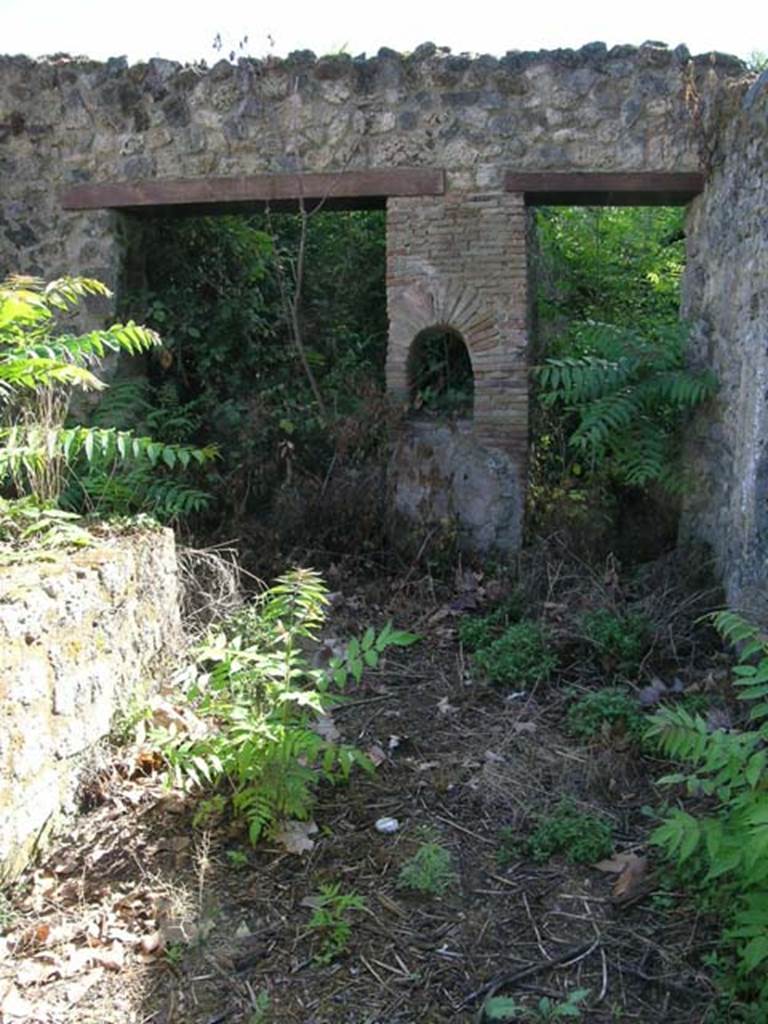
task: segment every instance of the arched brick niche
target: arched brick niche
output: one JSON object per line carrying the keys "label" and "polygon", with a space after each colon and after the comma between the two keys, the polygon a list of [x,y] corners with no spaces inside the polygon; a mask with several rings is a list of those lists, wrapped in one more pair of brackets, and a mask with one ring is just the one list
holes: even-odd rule
{"label": "arched brick niche", "polygon": [[443,197],[400,198],[387,200],[387,296],[390,327],[386,372],[389,394],[401,404],[409,401],[409,359],[414,340],[423,332],[442,324],[459,333],[467,346],[474,374],[474,433],[480,441],[516,456],[524,466],[527,443],[527,403],[526,330],[527,306],[526,263],[526,216],[523,195],[509,193],[448,193]]}
{"label": "arched brick niche", "polygon": [[426,415],[440,418],[472,420],[474,408],[474,376],[471,357],[465,341],[460,332],[448,324],[436,324],[419,332],[413,340],[406,363],[409,398],[409,409],[412,415]]}

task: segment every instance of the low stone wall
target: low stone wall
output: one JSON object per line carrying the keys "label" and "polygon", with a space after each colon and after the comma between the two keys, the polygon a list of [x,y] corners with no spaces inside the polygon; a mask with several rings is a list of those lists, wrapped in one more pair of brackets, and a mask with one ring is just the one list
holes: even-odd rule
{"label": "low stone wall", "polygon": [[54,554],[38,561],[4,568],[0,577],[0,870],[8,876],[20,871],[41,836],[51,828],[59,814],[71,810],[78,780],[92,747],[109,732],[115,713],[126,707],[142,685],[148,682],[154,663],[178,650],[182,637],[178,599],[174,537],[169,529],[113,538],[71,554]]}

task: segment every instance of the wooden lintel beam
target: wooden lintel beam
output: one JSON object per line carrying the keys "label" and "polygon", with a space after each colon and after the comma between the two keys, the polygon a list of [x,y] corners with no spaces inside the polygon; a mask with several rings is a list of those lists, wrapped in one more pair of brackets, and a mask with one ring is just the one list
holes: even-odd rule
{"label": "wooden lintel beam", "polygon": [[614,205],[684,205],[703,191],[705,180],[704,175],[696,172],[541,172],[507,172],[505,179],[505,191],[524,193],[526,205]]}
{"label": "wooden lintel beam", "polygon": [[63,208],[69,210],[112,209],[149,213],[159,210],[202,213],[235,208],[259,208],[268,203],[278,208],[295,208],[302,199],[308,207],[346,208],[382,205],[388,196],[442,195],[445,190],[445,173],[442,169],[420,168],[391,168],[391,169],[298,174],[289,173],[261,174],[249,176],[84,184],[70,187],[63,192],[61,199]]}

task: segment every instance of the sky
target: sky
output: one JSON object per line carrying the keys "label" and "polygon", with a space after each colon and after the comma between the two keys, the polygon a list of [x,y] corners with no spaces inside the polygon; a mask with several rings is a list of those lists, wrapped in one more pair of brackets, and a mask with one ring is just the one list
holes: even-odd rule
{"label": "sky", "polygon": [[[760,16],[761,0],[739,0],[706,6],[699,0],[648,0],[638,5],[622,0],[552,0],[542,5],[510,0],[452,0],[392,0],[374,4],[360,0],[273,0],[268,4],[231,0],[195,4],[195,0],[136,0],[111,4],[95,0],[0,0],[0,53],[38,55],[56,53],[82,54],[98,59],[125,55],[132,62],[158,56],[187,62],[205,60],[210,64],[233,51],[247,57],[282,56],[295,49],[310,49],[319,55],[336,52],[375,54],[382,45],[406,53],[427,40],[459,52],[502,54],[507,51],[579,46],[593,41],[639,44],[650,39],[674,46],[685,42],[694,54],[715,50],[747,57],[755,51],[768,52],[768,16]],[[217,34],[221,37],[222,50],[213,48]]]}

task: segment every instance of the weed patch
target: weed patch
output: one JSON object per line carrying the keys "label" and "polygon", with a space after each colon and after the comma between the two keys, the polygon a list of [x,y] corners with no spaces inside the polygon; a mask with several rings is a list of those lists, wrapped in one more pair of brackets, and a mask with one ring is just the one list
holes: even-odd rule
{"label": "weed patch", "polygon": [[509,827],[500,831],[497,858],[502,866],[522,857],[527,857],[537,863],[545,863],[557,854],[563,854],[570,863],[592,863],[610,854],[613,846],[611,826],[605,819],[593,813],[578,810],[573,801],[566,798],[560,801],[552,811],[538,817],[534,828],[527,837],[523,837]]}
{"label": "weed patch", "polygon": [[442,895],[457,882],[451,854],[445,847],[436,842],[427,842],[422,844],[413,856],[402,866],[398,878],[398,885],[402,888],[429,895]]}
{"label": "weed patch", "polygon": [[625,676],[633,677],[638,674],[643,657],[648,648],[650,640],[650,632],[647,620],[641,615],[630,613],[621,615],[607,609],[603,608],[586,613],[581,620],[582,632],[596,659],[605,671]]}
{"label": "weed patch", "polygon": [[362,910],[365,906],[365,900],[355,892],[345,893],[341,891],[340,883],[331,883],[321,886],[318,895],[310,898],[315,908],[308,926],[310,931],[318,935],[320,940],[320,948],[313,958],[318,965],[327,965],[345,952],[351,933],[350,913],[355,910]]}
{"label": "weed patch", "polygon": [[617,731],[635,741],[640,741],[647,725],[647,719],[640,710],[636,700],[627,690],[620,688],[609,688],[587,693],[570,705],[566,715],[567,731],[572,735],[585,740],[591,740],[605,733]]}
{"label": "weed patch", "polygon": [[475,665],[490,682],[525,687],[546,681],[559,662],[552,641],[542,624],[529,620],[524,620],[506,628],[498,638],[477,649],[474,656]]}

